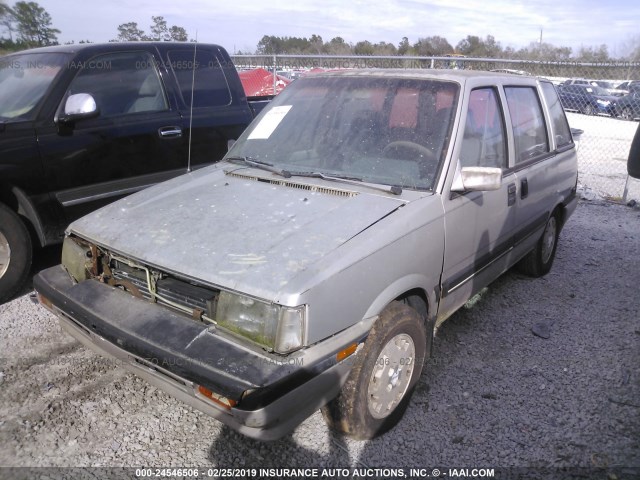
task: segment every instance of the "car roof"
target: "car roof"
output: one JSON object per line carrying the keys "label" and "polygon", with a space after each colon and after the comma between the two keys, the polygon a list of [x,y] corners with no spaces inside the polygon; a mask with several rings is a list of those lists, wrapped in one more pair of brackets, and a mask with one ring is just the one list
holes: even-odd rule
{"label": "car roof", "polygon": [[128,50],[137,48],[156,47],[161,50],[181,48],[192,48],[193,44],[199,47],[205,46],[217,48],[221,48],[219,45],[188,42],[110,42],[106,43],[88,43],[52,46],[43,47],[13,52],[6,56],[41,53],[67,53],[74,54],[83,51],[93,51],[94,53],[109,52],[120,50]]}
{"label": "car roof", "polygon": [[324,72],[319,72],[304,78],[325,77],[386,77],[403,78],[426,79],[447,80],[462,83],[469,79],[485,78],[492,81],[496,80],[500,80],[506,83],[513,82],[516,78],[518,81],[523,80],[530,79],[533,85],[537,79],[537,77],[522,75],[515,75],[508,73],[492,72],[488,71],[472,70],[438,69],[379,69],[374,68],[370,69],[335,70]]}

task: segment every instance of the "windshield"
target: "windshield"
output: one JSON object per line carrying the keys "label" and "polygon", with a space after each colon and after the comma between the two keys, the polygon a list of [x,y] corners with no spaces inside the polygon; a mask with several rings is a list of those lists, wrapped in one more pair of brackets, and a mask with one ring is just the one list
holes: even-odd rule
{"label": "windshield", "polygon": [[597,86],[601,87],[605,89],[614,89],[615,87],[612,82],[604,81],[598,81],[596,82],[595,82]]}
{"label": "windshield", "polygon": [[68,54],[48,53],[26,54],[0,57],[0,120],[21,119],[32,119],[35,115],[37,106],[55,77],[64,66],[68,58]]}
{"label": "windshield", "polygon": [[411,189],[427,190],[433,188],[438,171],[448,146],[459,90],[458,84],[443,81],[354,76],[308,77],[297,80],[285,89],[267,108],[234,145],[228,156],[252,159],[292,173],[319,173],[331,176],[355,178],[362,181]]}

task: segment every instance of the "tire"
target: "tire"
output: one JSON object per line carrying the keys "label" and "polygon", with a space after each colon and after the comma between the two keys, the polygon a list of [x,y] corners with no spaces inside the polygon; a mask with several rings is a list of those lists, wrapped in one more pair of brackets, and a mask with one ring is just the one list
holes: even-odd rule
{"label": "tire", "polygon": [[594,109],[592,105],[590,104],[588,104],[584,107],[583,112],[584,114],[589,115],[593,115],[594,113]]}
{"label": "tire", "polygon": [[4,205],[0,203],[0,303],[5,302],[22,287],[30,271],[32,260],[32,245],[31,238],[26,226],[17,214]]}
{"label": "tire", "polygon": [[620,117],[625,120],[629,120],[629,121],[633,120],[633,116],[630,108],[628,107],[624,107],[621,112]]}
{"label": "tire", "polygon": [[395,301],[383,311],[371,330],[362,350],[356,354],[353,367],[339,395],[322,408],[322,413],[329,427],[359,440],[371,439],[386,432],[398,423],[407,407],[416,384],[420,377],[425,359],[427,333],[424,321],[417,311],[405,304]]}
{"label": "tire", "polygon": [[527,254],[518,264],[517,267],[520,272],[533,277],[540,277],[545,275],[551,270],[555,257],[558,241],[560,229],[560,219],[558,213],[554,211],[547,221],[545,228],[541,237],[532,251]]}

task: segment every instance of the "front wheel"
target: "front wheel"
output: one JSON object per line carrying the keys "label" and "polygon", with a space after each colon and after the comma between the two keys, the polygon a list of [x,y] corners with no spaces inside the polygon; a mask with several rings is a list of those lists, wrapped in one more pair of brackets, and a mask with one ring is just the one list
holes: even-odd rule
{"label": "front wheel", "polygon": [[590,104],[586,104],[586,105],[583,110],[583,113],[587,115],[593,115],[595,111],[593,106]]}
{"label": "front wheel", "polygon": [[546,275],[551,269],[555,257],[560,229],[560,219],[556,211],[548,219],[541,237],[532,251],[527,254],[518,264],[518,268],[521,272],[533,277],[540,277]]}
{"label": "front wheel", "polygon": [[30,235],[24,223],[14,212],[4,205],[0,204],[0,303],[4,302],[14,294],[23,284],[30,270],[32,259],[32,245]]}
{"label": "front wheel", "polygon": [[621,112],[620,117],[625,120],[633,120],[633,116],[630,108],[628,107],[624,107]]}
{"label": "front wheel", "polygon": [[353,367],[339,395],[322,408],[323,415],[329,427],[360,440],[371,439],[387,431],[397,424],[407,407],[414,388],[420,377],[425,358],[427,334],[425,324],[419,313],[407,305],[394,301],[383,311],[373,327],[361,351],[356,354]]}

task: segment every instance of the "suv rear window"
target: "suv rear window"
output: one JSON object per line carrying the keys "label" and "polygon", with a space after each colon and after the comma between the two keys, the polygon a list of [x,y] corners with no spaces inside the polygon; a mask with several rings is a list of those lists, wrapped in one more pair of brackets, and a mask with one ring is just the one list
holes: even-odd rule
{"label": "suv rear window", "polygon": [[186,106],[191,105],[192,89],[193,85],[193,108],[214,107],[227,105],[231,102],[231,97],[223,71],[214,53],[206,50],[196,50],[194,61],[194,52],[186,50],[180,51],[175,50],[168,53],[169,60],[178,81],[183,100]]}

